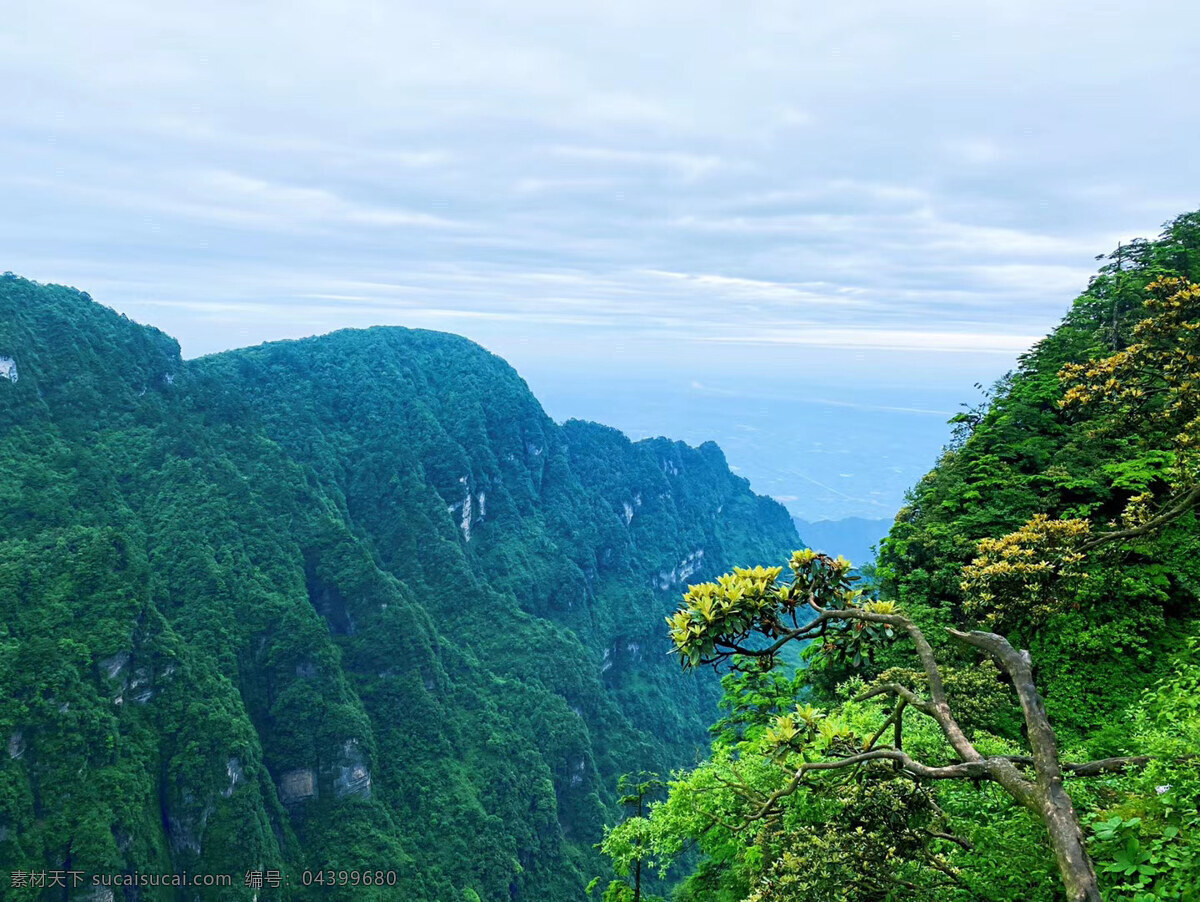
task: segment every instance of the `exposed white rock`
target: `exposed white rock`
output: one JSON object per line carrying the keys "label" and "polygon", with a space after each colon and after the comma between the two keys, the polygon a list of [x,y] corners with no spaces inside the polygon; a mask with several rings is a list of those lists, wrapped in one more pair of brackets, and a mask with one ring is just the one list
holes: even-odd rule
{"label": "exposed white rock", "polygon": [[697,549],[681,562],[679,566],[679,580],[683,581],[699,571],[703,564],[704,549]]}
{"label": "exposed white rock", "polygon": [[586,761],[581,758],[572,765],[569,781],[572,787],[579,786],[584,782],[586,770]]}
{"label": "exposed white rock", "polygon": [[230,782],[227,788],[222,791],[222,795],[227,798],[232,795],[236,786],[244,780],[244,772],[240,764],[239,758],[232,757],[227,760],[227,773]]}
{"label": "exposed white rock", "polygon": [[153,697],[154,691],[150,683],[150,670],[144,666],[136,669],[126,688],[134,692],[133,699],[136,703],[145,704]]}
{"label": "exposed white rock", "polygon": [[24,753],[26,746],[22,731],[16,729],[10,736],[7,743],[7,750],[11,759],[20,759]]}
{"label": "exposed white rock", "polygon": [[628,502],[623,502],[623,506],[625,518],[625,522],[627,526],[631,523],[634,513],[634,507]]}
{"label": "exposed white rock", "polygon": [[371,791],[371,776],[357,740],[349,739],[344,742],[342,748],[342,761],[335,770],[333,783],[335,794],[339,797],[350,795],[358,795],[369,796]]}
{"label": "exposed white rock", "polygon": [[0,356],[0,379],[7,379],[14,384],[18,381],[18,375],[16,363],[13,358],[6,356]]}
{"label": "exposed white rock", "polygon": [[684,557],[682,561],[670,570],[661,570],[657,575],[655,583],[658,589],[665,591],[689,578],[703,567],[704,549],[696,549]]}
{"label": "exposed white rock", "polygon": [[316,796],[317,792],[315,774],[313,770],[308,768],[302,768],[287,772],[280,777],[279,788],[280,800],[287,806]]}
{"label": "exposed white rock", "polygon": [[662,469],[665,474],[669,476],[678,476],[680,471],[676,463],[672,460],[668,459],[664,459],[661,463]]}
{"label": "exposed white rock", "polygon": [[[464,486],[464,496],[462,500],[446,507],[449,513],[461,512],[459,524],[464,536],[465,541],[469,542],[471,537],[471,527],[474,517],[474,506],[469,481],[469,474],[459,478],[459,483]],[[482,518],[485,501],[484,493],[482,491],[479,496],[480,512],[478,517]]]}
{"label": "exposed white rock", "polygon": [[130,653],[126,652],[122,652],[104,659],[99,662],[99,666],[104,672],[108,679],[115,679],[128,663],[130,659]]}
{"label": "exposed white rock", "polygon": [[482,491],[478,495],[478,517],[481,521],[486,515],[486,493]]}
{"label": "exposed white rock", "polygon": [[462,507],[462,517],[460,525],[463,532],[465,541],[469,542],[471,537],[472,509],[472,498],[469,490],[464,499]]}

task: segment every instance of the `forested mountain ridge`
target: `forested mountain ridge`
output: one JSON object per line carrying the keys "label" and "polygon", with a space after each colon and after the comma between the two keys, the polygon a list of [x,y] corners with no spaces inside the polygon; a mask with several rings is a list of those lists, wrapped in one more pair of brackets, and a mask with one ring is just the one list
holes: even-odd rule
{"label": "forested mountain ridge", "polygon": [[[67,869],[93,874],[228,873],[235,884],[226,890],[142,888],[140,898],[346,898],[574,900],[603,866],[592,847],[614,812],[616,777],[626,770],[671,768],[693,761],[718,691],[713,681],[679,676],[659,625],[685,583],[739,563],[783,553],[798,542],[786,512],[730,473],[718,448],[654,440],[635,443],[594,423],[553,424],[514,371],[498,358],[455,336],[390,328],[348,332],[183,361],[172,338],[119,316],[77,291],[4,276],[0,286],[0,581],[0,814],[0,871]],[[299,887],[303,868],[396,871],[395,887]],[[290,873],[291,887],[244,887],[248,868]]]}
{"label": "forested mountain ridge", "polygon": [[[1130,499],[1142,492],[1163,493],[1170,482],[1169,470],[1186,449],[1178,447],[1171,429],[1135,416],[1115,427],[1062,406],[1064,368],[1124,351],[1138,340],[1133,328],[1146,317],[1147,286],[1164,276],[1200,282],[1200,214],[1190,213],[1173,220],[1157,240],[1139,239],[1112,252],[1056,329],[1021,358],[1018,369],[992,386],[982,404],[954,418],[955,436],[936,467],[913,488],[879,554],[880,576],[890,595],[911,608],[950,619],[961,618],[965,601],[962,568],[979,555],[979,541],[1018,529],[1037,513],[1059,518],[1086,518],[1119,527]],[[1172,654],[1195,629],[1198,606],[1200,528],[1195,511],[1187,511],[1150,536],[1124,544],[1088,570],[1088,578],[1070,581],[1071,603],[1055,611],[1055,624],[1022,630],[1046,682],[1045,701],[1062,731],[1087,737],[1096,752],[1104,752],[1122,732],[1123,711],[1138,705],[1143,689],[1170,666]],[[1182,331],[1172,339],[1182,353],[1187,332]]]}
{"label": "forested mountain ridge", "polygon": [[[673,778],[662,802],[611,830],[604,847],[624,873],[671,865],[681,850],[699,846],[706,855],[671,898],[677,902],[1062,902],[1196,902],[1200,895],[1200,339],[1200,212],[1168,222],[1159,238],[1125,243],[1109,255],[1060,324],[976,405],[953,419],[953,437],[934,469],[914,487],[880,549],[872,593],[851,585],[848,565],[806,551],[692,587],[669,627],[684,666],[732,665],[709,761]],[[771,648],[808,639],[806,671],[774,669]],[[629,876],[610,885],[605,902],[625,902],[634,895]]]}

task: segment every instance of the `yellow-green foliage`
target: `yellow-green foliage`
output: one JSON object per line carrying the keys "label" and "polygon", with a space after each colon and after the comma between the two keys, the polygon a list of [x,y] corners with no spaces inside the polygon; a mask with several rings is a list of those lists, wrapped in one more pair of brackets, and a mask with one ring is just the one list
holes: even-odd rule
{"label": "yellow-green foliage", "polygon": [[[1200,528],[1195,511],[1200,404],[1200,212],[1174,219],[1156,241],[1138,240],[1111,256],[1058,328],[1021,359],[1019,368],[994,386],[983,403],[955,419],[955,436],[938,464],[912,491],[881,551],[877,572],[886,599],[919,623],[935,644],[951,706],[982,755],[1027,754],[1013,695],[992,666],[944,641],[942,628],[983,623],[1030,650],[1045,705],[1066,761],[1143,752],[1154,757],[1146,767],[1070,785],[1109,900],[1195,902],[1200,882],[1197,745],[1200,705],[1195,630],[1200,609]],[[905,646],[884,647],[877,659],[836,654],[840,637],[807,650],[807,661],[828,665],[793,677],[773,655],[747,662],[723,681],[727,693],[710,760],[673,781],[670,795],[640,828],[663,867],[695,843],[704,854],[677,892],[678,902],[877,902],[883,900],[1054,902],[1061,892],[1042,826],[995,785],[957,781],[921,786],[891,779],[886,762],[858,772],[809,772],[800,790],[779,800],[780,816],[756,820],[763,799],[785,786],[799,763],[861,747],[889,710],[879,698],[856,704],[847,698],[884,681],[928,691]],[[790,581],[739,576],[697,587],[670,621],[671,636],[685,666],[731,658],[717,637],[743,642],[756,632],[760,649],[800,621],[806,583],[794,567]],[[905,750],[934,762],[953,760],[938,729],[925,718],[905,719]],[[823,604],[872,605],[844,584],[825,593]],[[809,551],[792,560],[803,568],[819,561]]]}
{"label": "yellow-green foliage", "polygon": [[1062,591],[1065,579],[1087,577],[1081,565],[1085,557],[1078,547],[1091,533],[1091,524],[1084,519],[1054,520],[1043,514],[1037,514],[1017,531],[997,538],[983,538],[978,545],[978,556],[963,568],[962,590],[965,597],[964,609],[971,616],[1003,628],[1022,622],[1045,623],[1064,600],[1074,604],[1074,594]]}

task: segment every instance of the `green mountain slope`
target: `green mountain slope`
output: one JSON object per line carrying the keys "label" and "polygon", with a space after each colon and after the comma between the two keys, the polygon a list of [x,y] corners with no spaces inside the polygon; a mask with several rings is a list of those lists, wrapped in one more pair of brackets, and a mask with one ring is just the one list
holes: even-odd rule
{"label": "green mountain slope", "polygon": [[[129,321],[72,290],[5,276],[0,287],[0,474],[0,739],[0,870],[69,869],[94,874],[206,873],[234,875],[230,889],[143,887],[141,898],[576,899],[602,865],[592,847],[614,812],[616,778],[624,770],[667,768],[693,761],[718,690],[712,681],[681,676],[668,658],[660,624],[684,582],[789,549],[797,540],[784,508],[753,495],[712,444],[695,449],[662,440],[636,443],[593,423],[553,424],[510,366],[460,337],[395,328],[349,332],[184,361],[168,336]],[[300,886],[304,869],[396,871],[395,886]],[[254,889],[242,885],[247,869],[284,871],[292,885]]]}
{"label": "green mountain slope", "polygon": [[[1157,240],[1138,240],[1112,253],[1056,330],[1021,358],[1018,369],[994,386],[986,403],[956,418],[956,435],[940,462],[913,490],[880,550],[878,575],[887,593],[928,626],[971,623],[962,569],[979,555],[977,541],[1018,531],[1036,514],[1093,523],[1095,532],[1115,533],[1136,522],[1138,503],[1159,504],[1196,479],[1187,469],[1192,453],[1179,424],[1195,414],[1195,393],[1182,369],[1181,405],[1167,416],[1158,397],[1124,413],[1062,405],[1064,366],[1108,358],[1147,338],[1133,327],[1149,315],[1147,286],[1164,277],[1200,281],[1200,213],[1188,213],[1169,223]],[[1147,768],[1091,784],[1071,783],[1107,899],[1193,899],[1200,882],[1200,819],[1197,815],[1197,627],[1200,617],[1200,519],[1194,506],[1148,533],[1130,535],[1094,550],[1085,561],[1086,576],[1060,580],[1038,616],[999,622],[1016,643],[1030,650],[1041,695],[1064,755],[1081,759],[1133,753],[1155,756]],[[980,847],[1012,849],[996,858],[976,857],[980,885],[1003,878],[1006,889],[996,899],[1051,900],[1060,897],[1048,864],[1051,859],[1041,843],[1018,843],[1003,810],[980,817],[977,801],[945,790],[943,808],[976,825],[970,838]],[[980,726],[1015,743],[1024,741],[1017,712],[992,704]],[[1196,323],[1194,315],[1166,339],[1197,373],[1195,358],[1184,355]],[[962,655],[954,643],[945,644],[941,654]],[[1150,371],[1138,375],[1149,382],[1162,378]]]}
{"label": "green mountain slope", "polygon": [[[1036,513],[1117,523],[1131,498],[1142,491],[1162,492],[1164,469],[1174,456],[1172,431],[1139,423],[1136,431],[1104,428],[1094,416],[1081,417],[1058,406],[1064,391],[1058,375],[1065,364],[1102,358],[1133,343],[1132,327],[1145,316],[1146,284],[1166,274],[1200,281],[1200,213],[1181,216],[1155,241],[1138,240],[1113,253],[1055,331],[1022,357],[1018,369],[993,388],[986,404],[957,418],[956,437],[936,467],[912,490],[880,552],[880,576],[889,593],[910,609],[944,621],[961,620],[961,567],[976,557],[978,540],[1015,531]],[[1191,511],[1148,539],[1125,543],[1089,571],[1089,579],[1071,583],[1071,604],[1061,603],[1053,621],[1022,635],[1038,663],[1048,710],[1068,737],[1086,736],[1099,753],[1120,733],[1123,714],[1171,661],[1198,612],[1200,525]]]}
{"label": "green mountain slope", "polygon": [[[693,666],[759,642],[808,640],[805,670],[751,666],[725,676],[726,693],[709,760],[672,780],[662,802],[616,826],[604,843],[622,874],[609,888],[612,899],[632,899],[638,863],[671,867],[684,849],[700,852],[671,898],[676,902],[1059,902],[1065,898],[1192,902],[1200,897],[1200,459],[1200,212],[1171,221],[1158,239],[1132,242],[1111,254],[1057,329],[1026,354],[983,404],[953,419],[954,435],[936,467],[913,488],[881,548],[873,578],[883,596],[866,601],[843,580],[842,565],[802,555],[758,562],[776,568],[742,573],[689,592],[671,626],[680,654]],[[825,593],[817,633],[805,634],[793,614]],[[1065,814],[1047,817],[1047,802],[1056,794]]]}

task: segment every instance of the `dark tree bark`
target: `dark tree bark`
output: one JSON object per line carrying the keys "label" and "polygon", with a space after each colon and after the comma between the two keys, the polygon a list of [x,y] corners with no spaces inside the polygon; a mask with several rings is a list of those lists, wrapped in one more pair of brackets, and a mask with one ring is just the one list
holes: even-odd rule
{"label": "dark tree bark", "polygon": [[1027,727],[1036,777],[1031,791],[1022,786],[1019,795],[1010,788],[1010,793],[1043,820],[1063,880],[1069,902],[1102,902],[1094,867],[1085,847],[1080,824],[1072,801],[1063,784],[1063,768],[1058,754],[1056,738],[1032,675],[1032,662],[1028,650],[1018,651],[1003,637],[993,633],[950,631],[951,635],[990,654],[1010,676],[1019,699]]}
{"label": "dark tree bark", "polygon": [[[964,733],[950,709],[939,665],[931,645],[916,624],[901,614],[884,614],[858,609],[828,610],[809,602],[817,616],[807,625],[790,630],[780,628],[779,639],[766,650],[745,648],[738,643],[725,644],[726,653],[756,656],[774,652],[789,640],[818,638],[831,622],[856,620],[884,624],[909,634],[928,680],[928,699],[897,682],[879,685],[859,697],[859,701],[882,695],[895,695],[898,705],[860,754],[826,761],[806,762],[797,768],[788,784],[769,797],[749,820],[754,821],[770,816],[782,798],[796,792],[807,773],[857,766],[871,761],[888,760],[916,780],[987,779],[999,784],[1012,798],[1042,820],[1069,902],[1103,902],[1094,866],[1087,852],[1078,816],[1063,781],[1066,773],[1082,776],[1119,772],[1146,763],[1147,757],[1113,758],[1079,764],[1061,762],[1054,733],[1032,674],[1030,652],[1014,648],[1005,637],[990,632],[947,630],[953,637],[991,656],[1011,679],[1021,706],[1031,748],[1032,756],[982,756]],[[902,716],[908,706],[934,719],[960,761],[954,765],[930,766],[911,758],[901,747]],[[894,727],[895,743],[893,748],[873,748],[890,725]],[[1031,768],[1034,774],[1030,778],[1022,768]]]}

